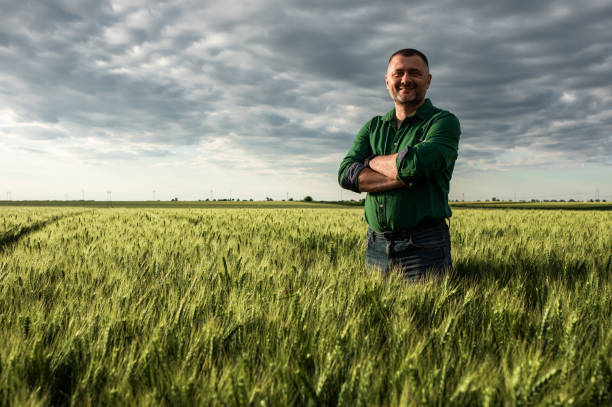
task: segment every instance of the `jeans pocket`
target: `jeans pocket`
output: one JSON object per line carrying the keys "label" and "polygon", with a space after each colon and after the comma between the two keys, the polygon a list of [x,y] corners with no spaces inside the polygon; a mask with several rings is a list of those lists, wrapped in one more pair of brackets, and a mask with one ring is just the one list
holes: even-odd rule
{"label": "jeans pocket", "polygon": [[434,242],[427,244],[418,245],[414,243],[412,239],[407,239],[405,240],[396,240],[391,243],[391,252],[394,257],[401,257],[418,255],[419,256],[423,255],[428,258],[436,258],[443,255],[445,245],[440,242]]}
{"label": "jeans pocket", "polygon": [[425,249],[443,248],[450,244],[450,236],[446,224],[441,226],[438,226],[413,232],[411,238],[411,242],[416,248]]}
{"label": "jeans pocket", "polygon": [[437,244],[431,244],[427,246],[420,247],[413,244],[411,239],[406,240],[394,241],[392,245],[392,262],[404,271],[405,276],[410,278],[422,276],[426,273],[428,269],[437,268],[441,267],[446,263],[445,256],[445,249]]}

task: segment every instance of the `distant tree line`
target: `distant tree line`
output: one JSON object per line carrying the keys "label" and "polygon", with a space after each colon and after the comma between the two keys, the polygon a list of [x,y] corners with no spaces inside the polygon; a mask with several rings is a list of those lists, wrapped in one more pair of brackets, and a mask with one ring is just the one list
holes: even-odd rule
{"label": "distant tree line", "polygon": [[[563,199],[555,200],[557,199],[545,199],[541,200],[537,199],[523,200],[517,200],[515,201],[511,199],[507,200],[502,200],[495,197],[490,198],[492,199],[480,200],[475,200],[472,202],[514,202],[525,203],[529,202],[533,203],[552,202],[552,203],[557,202],[563,203],[564,202],[589,202],[593,203],[597,202],[601,202],[605,203],[608,200],[602,199],[576,200],[572,199],[567,200]],[[448,202],[464,202],[466,201],[457,199],[453,200],[452,199]]]}

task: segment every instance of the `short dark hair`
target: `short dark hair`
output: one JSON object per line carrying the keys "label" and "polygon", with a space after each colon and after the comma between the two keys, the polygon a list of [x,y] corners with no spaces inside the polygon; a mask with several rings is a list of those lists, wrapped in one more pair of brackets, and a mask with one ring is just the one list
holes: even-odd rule
{"label": "short dark hair", "polygon": [[429,69],[429,65],[427,57],[421,52],[418,50],[411,48],[405,48],[407,49],[402,49],[397,51],[391,55],[389,59],[388,64],[390,63],[394,56],[399,55],[406,57],[417,55],[418,56],[424,61]]}

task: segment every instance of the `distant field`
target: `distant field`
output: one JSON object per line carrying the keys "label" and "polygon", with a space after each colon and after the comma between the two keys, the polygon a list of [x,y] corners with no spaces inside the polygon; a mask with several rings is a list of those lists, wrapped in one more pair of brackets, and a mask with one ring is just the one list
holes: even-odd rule
{"label": "distant field", "polygon": [[363,267],[364,232],[363,209],[304,203],[264,203],[265,207],[236,208],[237,203],[217,203],[211,208],[0,207],[0,405],[367,405],[612,405],[612,211],[476,209],[455,208],[451,224],[454,272],[444,279],[408,284],[396,275],[386,280]]}
{"label": "distant field", "polygon": [[347,202],[343,203],[327,202],[280,201],[169,201],[80,201],[0,201],[0,207],[5,206],[22,207],[71,207],[94,208],[190,208],[251,208],[255,209],[260,208],[327,208],[352,207],[359,206],[359,202]]}
{"label": "distant field", "polygon": [[[115,208],[234,208],[238,209],[243,208],[349,208],[363,206],[360,202],[352,201],[328,201],[314,202],[292,201],[169,201],[82,201],[76,200],[74,201],[0,201],[0,206],[51,207]],[[450,202],[451,208],[509,209],[543,209],[594,210],[612,210],[612,202],[497,202]]]}
{"label": "distant field", "polygon": [[573,210],[612,210],[612,202],[452,202],[450,207],[457,208],[469,208],[492,209],[547,209],[558,210],[562,209]]}

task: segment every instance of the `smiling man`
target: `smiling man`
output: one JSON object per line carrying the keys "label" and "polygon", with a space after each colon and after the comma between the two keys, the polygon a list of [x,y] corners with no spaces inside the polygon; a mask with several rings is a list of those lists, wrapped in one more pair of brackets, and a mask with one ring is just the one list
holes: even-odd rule
{"label": "smiling man", "polygon": [[393,269],[399,269],[407,279],[419,279],[431,273],[438,275],[451,268],[450,241],[449,229],[444,219],[451,216],[448,198],[451,177],[457,155],[460,132],[459,120],[453,114],[433,106],[430,100],[425,98],[432,78],[427,57],[416,49],[404,49],[394,53],[390,59],[385,77],[386,87],[396,107],[383,116],[376,116],[364,125],[357,135],[351,149],[340,165],[338,179],[342,187],[357,192],[366,192],[365,215],[369,226],[366,238],[366,265],[380,269],[384,276]]}

